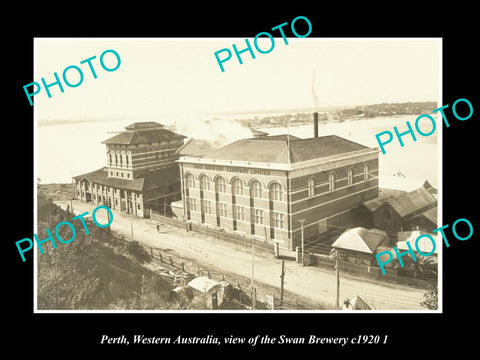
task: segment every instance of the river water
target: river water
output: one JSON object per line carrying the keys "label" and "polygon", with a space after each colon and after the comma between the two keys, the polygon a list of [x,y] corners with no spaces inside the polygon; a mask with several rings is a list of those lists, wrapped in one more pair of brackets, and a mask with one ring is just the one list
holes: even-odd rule
{"label": "river water", "polygon": [[[135,121],[129,120],[107,120],[103,121],[80,122],[52,125],[37,126],[37,140],[36,157],[37,175],[43,183],[64,183],[71,182],[71,177],[101,168],[106,165],[106,148],[102,142]],[[408,177],[426,179],[437,188],[439,181],[439,167],[441,163],[441,147],[437,140],[441,138],[438,129],[442,127],[438,125],[435,133],[427,137],[417,136],[417,142],[413,141],[410,135],[403,136],[405,146],[401,147],[396,139],[385,147],[387,152],[385,155],[379,153],[380,175],[387,176],[400,172]],[[400,132],[406,130],[406,121],[410,121],[412,127],[417,116],[410,116],[380,117],[364,120],[347,120],[343,122],[319,124],[319,136],[330,135],[337,135],[370,147],[378,147],[375,134],[387,130],[393,131],[393,126],[398,126]],[[231,141],[248,136],[249,131],[231,120],[241,116],[231,115],[206,121],[182,120],[171,118],[148,119],[168,125],[176,125],[179,132],[190,137],[209,139],[221,136]],[[313,124],[295,126],[267,128],[259,129],[272,135],[286,133],[302,138],[313,137]],[[431,125],[425,124],[420,127],[427,133]]]}

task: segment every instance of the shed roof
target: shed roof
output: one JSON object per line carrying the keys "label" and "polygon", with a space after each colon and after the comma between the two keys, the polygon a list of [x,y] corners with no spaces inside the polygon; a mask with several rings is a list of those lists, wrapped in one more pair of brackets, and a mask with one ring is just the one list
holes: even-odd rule
{"label": "shed roof", "polygon": [[414,220],[423,217],[432,223],[436,226],[437,222],[437,216],[438,210],[437,206],[435,206],[419,214],[412,217],[411,220]]}
{"label": "shed roof", "polygon": [[136,174],[135,179],[125,179],[108,176],[108,172],[105,167],[85,174],[75,176],[74,179],[79,180],[86,179],[93,183],[105,186],[129,190],[136,191],[145,191],[154,189],[162,186],[174,184],[178,182],[179,172],[177,165],[168,167],[153,171],[147,170]]}
{"label": "shed roof", "polygon": [[380,230],[374,229],[369,230],[362,227],[355,227],[357,228],[350,229],[341,234],[339,238],[330,246],[341,249],[373,254],[377,248],[384,240],[388,239],[386,232]]}
{"label": "shed roof", "polygon": [[[387,203],[403,218],[421,210],[432,206],[437,203],[437,200],[426,188],[422,187],[407,193],[403,193],[396,196],[390,196],[381,198],[379,197],[363,203],[366,208],[373,213],[383,206]],[[432,216],[434,212],[430,212],[428,216]]]}
{"label": "shed roof", "polygon": [[400,195],[395,197],[388,198],[387,201],[398,213],[401,217],[405,217],[427,207],[437,203],[437,199],[424,188],[422,187],[418,189],[405,194]]}
{"label": "shed roof", "polygon": [[203,293],[207,293],[211,290],[220,285],[221,285],[221,283],[209,278],[205,276],[201,276],[194,279],[189,282],[188,285],[189,286],[194,289]]}

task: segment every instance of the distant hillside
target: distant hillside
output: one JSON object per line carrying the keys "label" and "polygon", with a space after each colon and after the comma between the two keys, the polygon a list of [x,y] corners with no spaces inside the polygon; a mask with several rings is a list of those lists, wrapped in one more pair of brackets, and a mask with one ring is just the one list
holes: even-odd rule
{"label": "distant hillside", "polygon": [[[385,103],[379,104],[356,106],[350,106],[340,107],[323,111],[319,111],[319,121],[324,122],[331,122],[342,121],[346,119],[357,118],[371,118],[381,116],[418,115],[426,113],[431,113],[433,109],[437,108],[437,102],[431,101],[426,102]],[[312,115],[313,111],[308,112],[293,112],[277,115],[256,116],[246,119],[236,119],[236,121],[253,128],[258,127],[265,127],[286,126],[287,122],[291,125],[296,125],[308,123],[312,122]]]}
{"label": "distant hillside", "polygon": [[352,108],[339,110],[335,114],[337,118],[345,118],[363,116],[361,117],[370,118],[380,116],[407,115],[414,115],[418,114],[431,113],[433,109],[437,108],[437,102],[407,102],[405,103],[387,103],[359,106]]}

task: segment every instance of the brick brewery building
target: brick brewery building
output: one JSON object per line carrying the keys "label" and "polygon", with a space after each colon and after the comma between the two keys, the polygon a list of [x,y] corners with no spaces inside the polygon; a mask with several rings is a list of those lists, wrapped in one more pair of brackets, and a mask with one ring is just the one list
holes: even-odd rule
{"label": "brick brewery building", "polygon": [[318,136],[318,119],[315,115],[314,137],[306,139],[286,135],[266,136],[240,140],[200,156],[181,156],[179,160],[181,180],[184,217],[186,221],[252,238],[269,243],[278,242],[280,247],[292,250],[301,243],[301,229],[303,220],[305,239],[313,238],[338,225],[355,223],[353,208],[378,196],[378,148],[370,148],[337,136]]}
{"label": "brick brewery building", "polygon": [[142,217],[148,215],[147,209],[152,209],[163,212],[167,209],[170,202],[181,198],[179,172],[178,166],[175,162],[178,158],[176,151],[182,146],[185,137],[166,129],[162,125],[155,122],[137,122],[126,127],[124,131],[104,141],[106,148],[107,166],[101,169],[86,174],[75,176],[75,196],[79,200],[96,204],[103,204],[113,209],[137,215]]}

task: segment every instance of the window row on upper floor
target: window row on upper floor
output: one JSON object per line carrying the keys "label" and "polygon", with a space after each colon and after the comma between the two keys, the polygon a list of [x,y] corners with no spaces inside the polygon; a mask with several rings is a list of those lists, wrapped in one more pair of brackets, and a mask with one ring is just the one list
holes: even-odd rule
{"label": "window row on upper floor", "polygon": [[[336,189],[337,175],[336,177],[336,172],[332,171],[328,173],[328,188],[330,192]],[[316,186],[317,186],[315,178],[312,177],[308,179],[307,185],[308,193],[308,197],[313,197],[316,193]],[[355,177],[356,175],[353,168],[349,168],[347,171],[347,185],[353,185],[355,182]],[[368,165],[364,165],[363,172],[363,180],[367,180],[371,178],[370,169]]]}
{"label": "window row on upper floor", "polygon": [[[283,201],[284,197],[284,188],[280,183],[273,181],[268,187],[270,200],[276,200]],[[259,181],[254,179],[249,182],[249,195],[254,198],[262,198],[263,189],[262,185]],[[243,181],[238,178],[233,178],[231,181],[231,188],[232,194],[241,196],[244,195],[245,186]],[[222,176],[217,176],[214,181],[215,192],[222,193],[227,192],[227,182]],[[199,178],[199,190],[209,191],[210,189],[211,182],[208,176],[203,174]],[[307,186],[308,196],[311,197],[315,195],[317,183],[315,177],[310,177],[307,181]],[[337,182],[336,173],[332,171],[328,173],[328,188],[330,192],[336,189]],[[195,188],[195,180],[193,175],[189,173],[185,175],[185,185],[187,189],[191,189]],[[355,176],[360,175],[355,173],[353,168],[349,168],[347,171],[347,185],[353,185],[355,182]],[[371,178],[370,170],[368,165],[364,165],[363,172],[363,179],[367,180]]]}
{"label": "window row on upper floor", "polygon": [[[284,191],[282,185],[277,182],[272,182],[268,187],[270,200],[284,201]],[[262,198],[263,188],[262,184],[257,180],[253,180],[249,182],[249,196],[257,198]],[[244,182],[238,178],[233,178],[231,184],[232,194],[242,196],[246,192]],[[215,192],[222,193],[227,193],[227,182],[223,177],[219,176],[215,178],[214,187]],[[199,186],[200,190],[209,191],[211,182],[207,175],[201,175],[199,179]],[[185,185],[187,189],[191,189],[195,188],[195,181],[193,175],[189,173],[185,177]]]}

